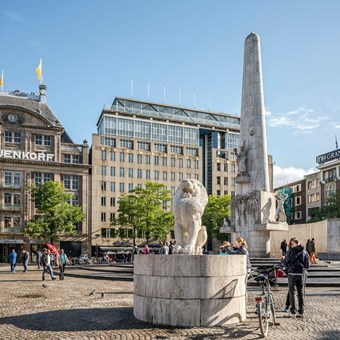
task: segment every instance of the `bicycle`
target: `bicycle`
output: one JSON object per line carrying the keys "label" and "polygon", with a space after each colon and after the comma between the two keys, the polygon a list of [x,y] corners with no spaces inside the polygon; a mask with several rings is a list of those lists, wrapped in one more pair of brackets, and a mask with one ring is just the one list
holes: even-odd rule
{"label": "bicycle", "polygon": [[[267,268],[257,269],[256,272],[260,274],[254,278],[257,283],[260,283],[261,287],[261,294],[255,298],[256,302],[256,313],[258,317],[260,329],[262,337],[266,337],[268,334],[269,325],[270,321],[275,325],[277,325],[275,315],[275,304],[274,297],[271,291],[271,286],[272,284],[276,285],[275,275],[277,270],[283,266],[274,266],[271,268]],[[274,271],[274,279],[268,276]]]}

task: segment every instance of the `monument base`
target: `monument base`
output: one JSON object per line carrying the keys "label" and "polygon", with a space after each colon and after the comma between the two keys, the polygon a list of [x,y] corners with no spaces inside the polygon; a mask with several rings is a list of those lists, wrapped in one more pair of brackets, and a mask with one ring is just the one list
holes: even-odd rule
{"label": "monument base", "polygon": [[246,256],[240,255],[219,256],[215,255],[188,255],[179,254],[175,255],[137,255],[134,259],[134,315],[137,319],[155,324],[190,327],[203,327],[221,326],[240,322],[246,319]]}

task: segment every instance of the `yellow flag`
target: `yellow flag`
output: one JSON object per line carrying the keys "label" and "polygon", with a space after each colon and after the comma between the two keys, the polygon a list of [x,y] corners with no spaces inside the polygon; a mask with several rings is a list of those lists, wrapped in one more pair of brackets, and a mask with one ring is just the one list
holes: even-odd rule
{"label": "yellow flag", "polygon": [[40,58],[40,62],[37,68],[36,67],[37,80],[41,81],[39,80],[41,80],[42,72],[42,61]]}
{"label": "yellow flag", "polygon": [[0,81],[0,86],[3,87],[3,69],[2,71]]}

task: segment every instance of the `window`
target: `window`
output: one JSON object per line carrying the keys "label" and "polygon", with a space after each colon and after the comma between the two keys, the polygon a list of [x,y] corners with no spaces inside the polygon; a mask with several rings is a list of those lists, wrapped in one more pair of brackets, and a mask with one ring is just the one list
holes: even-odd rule
{"label": "window", "polygon": [[101,191],[106,191],[106,183],[107,182],[103,181],[101,183]]}
{"label": "window", "polygon": [[111,192],[115,192],[116,191],[115,182],[110,182],[110,190]]}
{"label": "window", "polygon": [[154,143],[154,150],[157,151],[163,152],[166,153],[167,151],[167,146],[164,144],[160,144],[156,143],[155,145]]}
{"label": "window", "polygon": [[163,210],[166,210],[167,208],[168,202],[165,200],[162,201],[162,206]]}
{"label": "window", "polygon": [[188,159],[186,163],[187,163],[187,168],[190,169],[191,167],[191,160]]}
{"label": "window", "polygon": [[163,166],[167,166],[167,157],[162,157],[162,164]]}
{"label": "window", "polygon": [[154,165],[159,165],[159,156],[154,156]]}
{"label": "window", "polygon": [[106,222],[106,213],[105,212],[101,212],[101,222]]}
{"label": "window", "polygon": [[155,180],[159,180],[159,171],[155,170],[154,173],[154,178]]}
{"label": "window", "polygon": [[191,178],[191,174],[189,172],[187,175],[187,179],[190,179]]}
{"label": "window", "polygon": [[120,177],[124,177],[125,175],[125,169],[122,167],[120,167]]}
{"label": "window", "polygon": [[181,173],[179,173],[179,182],[182,182],[183,180],[183,174]]}
{"label": "window", "polygon": [[150,164],[151,163],[151,159],[150,155],[146,155],[146,164]]}
{"label": "window", "polygon": [[116,168],[114,167],[110,167],[110,174],[111,176],[115,176],[116,174]]}
{"label": "window", "polygon": [[12,220],[11,216],[4,216],[4,227],[6,228],[10,228],[12,225]]}
{"label": "window", "polygon": [[113,207],[115,206],[115,197],[111,197],[110,200],[110,206]]}
{"label": "window", "polygon": [[67,175],[64,175],[64,188],[67,189],[71,189],[71,176]]}
{"label": "window", "polygon": [[101,166],[101,174],[102,176],[106,176],[106,166]]}
{"label": "window", "polygon": [[176,188],[173,186],[171,186],[171,190],[169,191],[171,191],[171,195],[174,196],[175,194]]}
{"label": "window", "polygon": [[128,161],[129,163],[133,163],[134,159],[134,155],[130,153],[128,155]]}
{"label": "window", "polygon": [[143,155],[139,154],[137,156],[137,162],[138,164],[142,164],[142,156]]}
{"label": "window", "polygon": [[218,176],[217,179],[217,185],[220,185],[221,183],[221,177]]}
{"label": "window", "polygon": [[72,176],[72,189],[75,190],[79,190],[79,176]]}
{"label": "window", "polygon": [[72,200],[71,204],[74,206],[79,206],[79,197],[78,195],[74,195],[72,196]]}
{"label": "window", "polygon": [[125,190],[125,186],[124,183],[120,183],[120,191],[122,194]]}
{"label": "window", "polygon": [[216,166],[216,171],[221,171],[221,163],[217,163]]}
{"label": "window", "polygon": [[332,182],[336,181],[336,168],[334,168],[323,172],[323,175],[322,173],[325,182],[328,183],[328,182]]}
{"label": "window", "polygon": [[312,203],[317,202],[320,200],[320,196],[319,193],[315,193],[308,195],[308,203]]}
{"label": "window", "polygon": [[133,168],[129,168],[128,171],[128,176],[129,178],[133,178]]}
{"label": "window", "polygon": [[173,172],[171,172],[170,176],[170,180],[173,181],[175,181],[175,173]]}
{"label": "window", "polygon": [[21,134],[22,133],[18,132],[5,131],[4,138],[5,136],[5,142],[19,144],[21,143]]}
{"label": "window", "polygon": [[224,171],[227,172],[228,172],[228,165],[226,162],[224,165]]}
{"label": "window", "polygon": [[125,153],[124,152],[120,152],[120,162],[125,162]]}
{"label": "window", "polygon": [[296,198],[295,196],[295,206],[300,205],[301,205],[301,196],[297,196]]}
{"label": "window", "polygon": [[142,178],[142,170],[141,169],[137,169],[137,178]]}
{"label": "window", "polygon": [[115,161],[116,159],[116,155],[115,151],[111,151],[110,154],[110,159],[111,161]]}
{"label": "window", "polygon": [[176,162],[175,158],[171,158],[170,160],[171,162],[171,166],[174,167]]}
{"label": "window", "polygon": [[106,137],[102,136],[101,139],[101,144],[109,146],[114,147],[116,146],[116,142],[114,138]]}
{"label": "window", "polygon": [[48,173],[40,173],[34,172],[33,177],[34,175],[34,182],[36,186],[40,184],[42,184],[48,181],[54,180],[52,178],[52,174]]}
{"label": "window", "polygon": [[235,178],[231,178],[230,181],[231,183],[230,184],[231,186],[235,186]]}
{"label": "window", "polygon": [[194,168],[197,169],[199,168],[199,163],[196,159],[194,162]]}
{"label": "window", "polygon": [[[115,213],[110,213],[110,222],[114,221],[115,217]],[[114,231],[116,229],[109,229]],[[110,237],[115,237],[113,236],[112,236]]]}
{"label": "window", "polygon": [[167,172],[165,171],[163,171],[163,180],[166,181],[167,179]]}
{"label": "window", "polygon": [[183,168],[183,159],[178,159],[178,166],[179,168]]}
{"label": "window", "polygon": [[124,139],[120,140],[120,147],[122,148],[133,149],[133,141],[127,140],[122,140]]}
{"label": "window", "polygon": [[295,219],[297,220],[302,218],[302,214],[301,211],[296,211],[295,214]]}
{"label": "window", "polygon": [[231,173],[235,173],[235,164],[230,164],[230,171]]}
{"label": "window", "polygon": [[101,160],[104,161],[106,160],[106,150],[102,150],[101,153]]}
{"label": "window", "polygon": [[150,170],[146,170],[146,179],[151,179],[151,177]]}
{"label": "window", "polygon": [[41,135],[35,135],[35,143],[36,145],[47,146],[51,146],[51,136]]}
{"label": "window", "polygon": [[[116,229],[112,228],[101,228],[101,237],[104,238],[115,238],[116,236]],[[111,217],[111,215],[109,216]],[[109,219],[111,220],[113,219]]]}
{"label": "window", "polygon": [[106,197],[101,197],[101,206],[106,206]]}
{"label": "window", "polygon": [[128,186],[128,192],[131,192],[133,189],[133,183],[129,183]]}
{"label": "window", "polygon": [[187,155],[198,156],[198,149],[196,148],[191,148],[187,147],[186,149],[186,153]]}
{"label": "window", "polygon": [[194,179],[199,180],[199,175],[198,174],[194,174]]}
{"label": "window", "polygon": [[9,186],[20,187],[21,185],[21,174],[20,172],[12,171],[4,171],[4,184],[5,186]]}
{"label": "window", "polygon": [[224,185],[228,185],[228,177],[224,177]]}
{"label": "window", "polygon": [[315,179],[315,180],[308,181],[307,187],[308,185],[308,190],[314,189],[319,187],[319,180]]}
{"label": "window", "polygon": [[219,190],[217,190],[217,196],[221,196],[221,191]]}
{"label": "window", "polygon": [[149,150],[151,150],[150,143],[146,142],[139,142],[141,141],[137,142],[137,148],[141,150],[151,151]]}
{"label": "window", "polygon": [[9,193],[5,193],[4,196],[4,204],[7,205],[11,205],[12,203],[12,195]]}
{"label": "window", "polygon": [[171,147],[170,145],[170,152],[173,153],[179,154],[183,154],[183,147],[177,146],[172,145]]}

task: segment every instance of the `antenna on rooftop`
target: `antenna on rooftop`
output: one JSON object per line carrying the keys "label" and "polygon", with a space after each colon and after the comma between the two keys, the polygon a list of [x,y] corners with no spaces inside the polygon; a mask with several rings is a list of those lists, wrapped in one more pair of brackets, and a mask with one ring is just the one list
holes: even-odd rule
{"label": "antenna on rooftop", "polygon": [[147,99],[149,102],[150,98],[150,83],[147,83]]}
{"label": "antenna on rooftop", "polygon": [[179,106],[181,106],[181,89],[178,89],[179,101]]}
{"label": "antenna on rooftop", "polygon": [[338,144],[337,137],[335,134],[335,143],[336,151],[338,148]]}
{"label": "antenna on rooftop", "polygon": [[131,98],[133,98],[133,89],[134,91],[133,86],[133,80],[131,80]]}
{"label": "antenna on rooftop", "polygon": [[164,82],[163,87],[163,103],[165,103],[166,99],[166,85]]}

